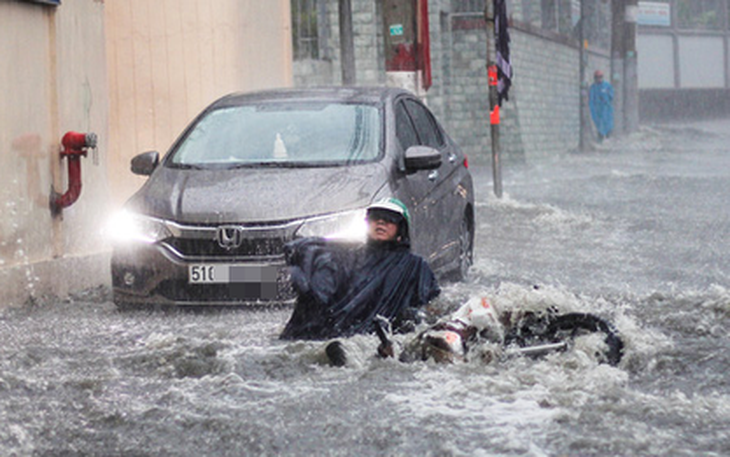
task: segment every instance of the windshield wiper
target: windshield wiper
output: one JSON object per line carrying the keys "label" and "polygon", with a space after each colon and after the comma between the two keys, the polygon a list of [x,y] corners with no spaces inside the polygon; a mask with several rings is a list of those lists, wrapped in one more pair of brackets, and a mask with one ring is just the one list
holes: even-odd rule
{"label": "windshield wiper", "polygon": [[331,161],[329,162],[307,161],[290,161],[286,162],[260,162],[240,164],[230,166],[229,169],[254,168],[314,168],[338,166],[343,164],[345,162],[335,162]]}
{"label": "windshield wiper", "polygon": [[192,169],[201,170],[206,168],[204,167],[196,164],[182,163],[171,163],[169,166],[173,168],[186,169]]}

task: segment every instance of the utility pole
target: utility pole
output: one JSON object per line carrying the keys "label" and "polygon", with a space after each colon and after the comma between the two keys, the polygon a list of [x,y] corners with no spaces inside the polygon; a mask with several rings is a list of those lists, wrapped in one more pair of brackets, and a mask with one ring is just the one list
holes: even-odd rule
{"label": "utility pole", "polygon": [[638,59],[636,47],[637,24],[638,12],[638,0],[626,0],[624,20],[625,22],[624,37],[624,89],[623,93],[624,99],[624,130],[627,134],[638,130],[639,118],[638,83]]}
{"label": "utility pole", "polygon": [[581,0],[580,5],[580,37],[579,60],[579,77],[580,81],[579,86],[579,118],[579,150],[582,152],[591,149],[589,140],[590,124],[590,115],[588,111],[588,102],[589,86],[586,80],[586,69],[588,57],[587,52],[588,43],[586,29],[586,23],[588,15],[586,0]]}
{"label": "utility pole", "polygon": [[339,20],[340,42],[340,51],[342,74],[342,84],[346,86],[356,85],[356,82],[354,44],[352,18],[352,11],[351,0],[339,0]]}
{"label": "utility pole", "polygon": [[624,31],[625,25],[625,0],[613,0],[611,4],[612,20],[611,45],[611,67],[610,82],[614,89],[614,107],[616,111],[615,119],[615,130],[620,133],[624,133],[624,114],[625,112],[623,90],[624,92],[624,57],[625,53],[624,48],[625,35]]}
{"label": "utility pole", "polygon": [[490,133],[492,150],[493,189],[496,197],[501,199],[503,194],[502,187],[502,179],[500,151],[499,112],[497,86],[497,73],[496,64],[492,56],[493,52],[492,48],[495,44],[494,40],[495,34],[495,19],[494,2],[491,0],[487,0],[484,13],[487,26],[486,31],[486,56],[488,76],[490,115]]}

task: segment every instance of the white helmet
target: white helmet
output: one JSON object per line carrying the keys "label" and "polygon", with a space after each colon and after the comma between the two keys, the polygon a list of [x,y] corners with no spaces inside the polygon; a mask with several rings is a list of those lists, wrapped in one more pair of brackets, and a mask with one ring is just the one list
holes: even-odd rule
{"label": "white helmet", "polygon": [[405,204],[400,200],[396,198],[388,198],[374,203],[367,207],[367,217],[371,216],[371,212],[376,212],[383,211],[396,216],[393,222],[398,223],[399,230],[398,233],[404,242],[408,243],[410,238],[409,236],[410,216],[409,212]]}
{"label": "white helmet", "polygon": [[381,200],[368,206],[367,211],[368,213],[372,210],[378,209],[387,210],[398,214],[402,216],[405,220],[408,225],[410,225],[410,215],[408,209],[404,203],[400,200],[396,198],[390,198]]}

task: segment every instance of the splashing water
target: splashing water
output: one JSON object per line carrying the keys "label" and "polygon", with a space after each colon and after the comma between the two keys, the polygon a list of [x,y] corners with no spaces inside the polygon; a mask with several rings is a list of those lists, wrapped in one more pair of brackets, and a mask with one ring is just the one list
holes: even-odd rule
{"label": "splashing water", "polygon": [[[590,312],[615,324],[625,344],[625,356],[616,368],[599,362],[594,354],[601,343],[589,335],[567,350],[539,358],[495,357],[488,363],[478,356],[461,363],[401,362],[376,358],[377,337],[365,335],[343,341],[349,362],[342,369],[328,366],[323,342],[282,342],[277,337],[289,315],[289,309],[199,313],[118,313],[103,289],[67,300],[40,302],[35,306],[0,312],[0,418],[0,455],[248,455],[252,454],[321,455],[725,455],[730,454],[730,337],[729,250],[730,224],[723,207],[730,190],[730,161],[724,136],[698,134],[696,129],[644,130],[636,141],[605,141],[597,152],[505,167],[505,199],[490,197],[490,170],[473,167],[478,192],[476,262],[467,282],[445,285],[437,308],[448,313],[473,297],[485,297],[501,312],[545,311]],[[407,336],[396,336],[396,343],[404,344]]]}

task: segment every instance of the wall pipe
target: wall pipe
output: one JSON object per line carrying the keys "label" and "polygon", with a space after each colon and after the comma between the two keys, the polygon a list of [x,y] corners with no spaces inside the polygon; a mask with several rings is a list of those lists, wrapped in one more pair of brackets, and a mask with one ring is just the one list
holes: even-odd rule
{"label": "wall pipe", "polygon": [[68,160],[68,188],[64,194],[59,194],[52,189],[51,193],[50,206],[52,214],[56,215],[60,214],[61,210],[70,206],[79,198],[82,189],[81,170],[81,158],[86,156],[88,148],[95,148],[97,144],[97,135],[94,133],[82,133],[70,131],[63,136],[61,143],[63,147],[60,153],[62,159],[65,158]]}

